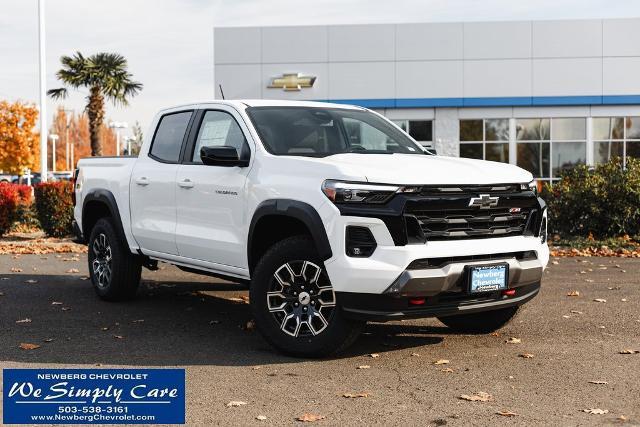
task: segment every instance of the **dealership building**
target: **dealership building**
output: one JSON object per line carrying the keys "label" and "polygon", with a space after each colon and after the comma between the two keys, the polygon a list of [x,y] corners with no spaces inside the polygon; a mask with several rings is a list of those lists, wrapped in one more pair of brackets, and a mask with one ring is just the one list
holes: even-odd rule
{"label": "dealership building", "polygon": [[640,157],[640,19],[591,20],[351,25],[214,28],[214,82],[218,99],[221,85],[226,98],[248,98],[314,100],[360,105],[377,111],[394,121],[417,140],[445,155],[477,158],[516,164],[530,171],[541,180],[554,180],[563,169],[581,163],[593,165],[613,157]]}

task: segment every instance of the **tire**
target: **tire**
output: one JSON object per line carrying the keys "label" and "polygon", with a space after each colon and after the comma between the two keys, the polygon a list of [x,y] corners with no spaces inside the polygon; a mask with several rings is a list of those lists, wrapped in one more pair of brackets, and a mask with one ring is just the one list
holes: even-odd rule
{"label": "tire", "polygon": [[345,318],[325,270],[323,262],[318,256],[313,240],[306,236],[295,236],[283,240],[273,245],[259,261],[255,269],[250,290],[250,301],[256,327],[268,343],[284,354],[296,357],[318,358],[332,356],[344,350],[355,341],[363,329],[365,322],[355,321]]}
{"label": "tire", "polygon": [[515,306],[489,311],[476,313],[457,315],[442,317],[437,318],[454,332],[474,334],[482,334],[494,332],[509,323],[518,312],[519,306]]}
{"label": "tire", "polygon": [[107,301],[121,301],[131,299],[135,297],[140,281],[142,264],[139,256],[131,254],[126,242],[119,238],[112,218],[106,217],[98,220],[91,232],[88,244],[88,266],[93,287],[100,298]]}

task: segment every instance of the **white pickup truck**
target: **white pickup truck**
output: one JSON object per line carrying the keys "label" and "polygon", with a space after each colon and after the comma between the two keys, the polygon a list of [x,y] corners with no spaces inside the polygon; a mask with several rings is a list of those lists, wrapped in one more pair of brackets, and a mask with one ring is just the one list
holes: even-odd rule
{"label": "white pickup truck", "polygon": [[79,161],[75,187],[75,231],[89,246],[88,261],[92,284],[101,298],[112,301],[135,296],[143,266],[153,269],[160,260],[181,268],[249,284],[251,309],[259,332],[278,350],[295,356],[318,357],[336,354],[355,340],[367,320],[384,321],[406,318],[436,317],[454,330],[469,333],[488,333],[505,325],[523,304],[537,295],[549,255],[546,239],[546,205],[539,197],[531,173],[512,165],[434,155],[378,113],[360,107],[308,102],[250,100],[205,102],[166,109],[157,114],[137,158],[92,158]]}

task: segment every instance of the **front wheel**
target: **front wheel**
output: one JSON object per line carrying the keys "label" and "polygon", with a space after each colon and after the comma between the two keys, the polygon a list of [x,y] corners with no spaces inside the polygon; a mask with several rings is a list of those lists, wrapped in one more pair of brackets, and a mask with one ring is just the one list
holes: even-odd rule
{"label": "front wheel", "polygon": [[457,315],[442,317],[438,317],[439,320],[455,332],[475,334],[491,333],[505,326],[516,315],[519,308],[518,306],[504,308],[483,312]]}
{"label": "front wheel", "polygon": [[305,236],[295,236],[277,243],[268,250],[256,266],[250,292],[251,307],[257,328],[267,341],[279,351],[286,354],[299,357],[326,357],[336,354],[345,349],[357,338],[365,323],[345,318],[321,259],[317,255],[313,241]]}

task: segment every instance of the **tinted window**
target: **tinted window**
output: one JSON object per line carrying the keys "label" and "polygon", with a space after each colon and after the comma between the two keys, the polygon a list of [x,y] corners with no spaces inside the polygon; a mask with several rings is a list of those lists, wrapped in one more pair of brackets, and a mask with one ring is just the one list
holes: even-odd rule
{"label": "tinted window", "polygon": [[184,137],[192,112],[189,111],[171,114],[163,116],[159,124],[152,143],[150,154],[161,160],[169,162],[178,162],[182,144]]}
{"label": "tinted window", "polygon": [[245,142],[245,138],[240,127],[232,116],[226,112],[216,111],[207,111],[204,117],[199,130],[194,151],[192,155],[192,162],[201,163],[200,150],[203,147],[230,146],[236,148],[239,155]]}

